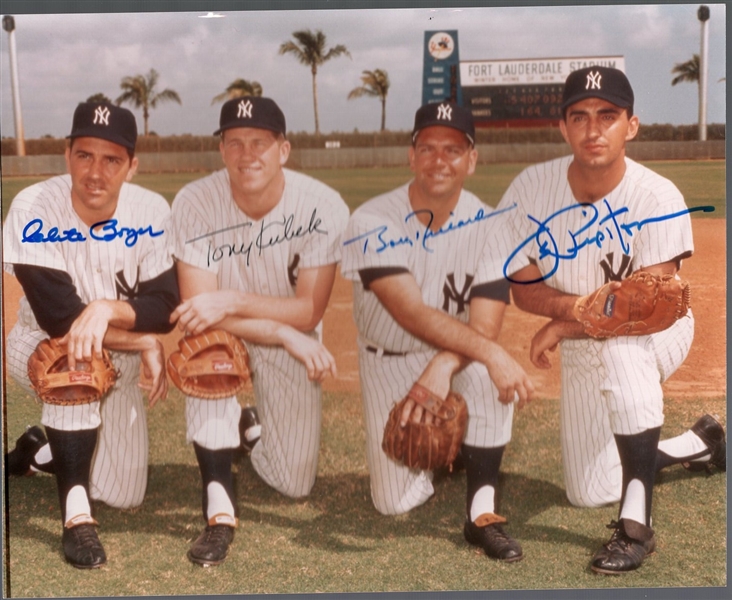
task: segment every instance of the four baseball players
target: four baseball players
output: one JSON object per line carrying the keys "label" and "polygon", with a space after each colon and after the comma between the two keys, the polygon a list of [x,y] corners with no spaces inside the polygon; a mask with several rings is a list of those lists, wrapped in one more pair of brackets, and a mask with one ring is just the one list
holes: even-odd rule
{"label": "four baseball players", "polygon": [[509,187],[497,208],[505,210],[513,248],[504,266],[517,307],[552,319],[533,336],[530,353],[533,364],[544,369],[551,366],[547,353],[561,346],[561,438],[566,493],[572,505],[599,506],[620,501],[619,520],[611,522],[612,537],[595,555],[590,566],[596,573],[617,574],[637,569],[656,544],[651,518],[652,489],[657,468],[683,462],[694,468],[709,462],[726,471],[725,440],[721,424],[706,414],[684,435],[659,443],[663,414],[662,384],[685,360],[693,340],[694,320],[690,312],[668,329],[651,335],[622,336],[601,340],[590,338],[572,314],[576,299],[610,282],[622,280],[634,271],[675,275],[693,249],[690,219],[682,195],[671,182],[626,157],[626,144],[636,136],[640,121],[633,113],[634,97],[630,82],[619,69],[592,67],[571,72],[565,84],[560,129],[573,155],[525,169]]}
{"label": "four baseball players", "polygon": [[[164,198],[129,183],[137,165],[135,117],[127,110],[107,104],[78,105],[66,157],[69,174],[24,189],[13,201],[3,232],[5,269],[16,276],[25,292],[18,319],[5,344],[9,372],[28,390],[27,361],[41,339],[55,338],[68,348],[71,366],[109,348],[120,379],[102,401],[66,406],[44,403],[41,428],[29,428],[6,458],[6,471],[14,476],[42,470],[56,475],[61,505],[64,557],[77,568],[95,568],[107,562],[91,511],[90,498],[121,508],[141,505],[147,481],[147,431],[142,391],[147,390],[151,407],[168,392],[162,346],[156,335],[177,325],[185,335],[222,328],[246,342],[257,406],[242,408],[235,396],[217,400],[185,396],[186,435],[195,452],[201,475],[204,530],[188,550],[188,559],[206,567],[224,562],[238,522],[232,461],[238,447],[250,451],[253,468],[266,483],[289,498],[308,496],[316,479],[321,421],[321,381],[336,372],[335,360],[322,343],[321,323],[342,255],[342,274],[353,283],[367,456],[373,503],[380,513],[396,516],[425,503],[433,493],[433,473],[414,470],[387,458],[380,445],[390,409],[416,382],[442,398],[452,389],[466,398],[470,416],[461,455],[467,477],[464,538],[493,558],[510,563],[524,558],[520,544],[505,532],[498,504],[499,467],[511,434],[514,408],[531,400],[535,387],[515,359],[496,343],[511,291],[519,308],[551,318],[533,338],[529,357],[537,367],[549,368],[547,352],[562,347],[561,439],[567,496],[575,506],[596,506],[621,501],[613,536],[594,556],[591,568],[600,573],[622,573],[637,568],[656,545],[650,514],[655,470],[678,462],[690,469],[726,466],[725,430],[707,414],[685,434],[659,443],[663,404],[661,384],[685,359],[693,338],[692,314],[657,335],[589,339],[571,313],[576,298],[638,270],[675,274],[693,249],[689,219],[680,192],[668,181],[625,157],[625,145],[638,131],[631,86],[621,71],[597,66],[572,73],[566,82],[561,129],[573,155],[527,169],[511,184],[495,212],[462,186],[476,168],[475,129],[470,111],[449,102],[424,105],[416,113],[408,161],[415,177],[405,185],[368,201],[351,215],[337,191],[285,167],[290,151],[284,114],[271,98],[234,98],[222,106],[218,131],[224,168],[179,190],[170,213]],[[576,244],[572,258],[547,251],[539,236],[549,233]],[[408,404],[401,421],[420,418],[422,409]],[[620,219],[638,230],[604,230]]]}
{"label": "four baseball players", "polygon": [[247,342],[257,409],[243,412],[235,395],[222,401],[186,397],[187,440],[194,446],[203,481],[203,514],[208,525],[187,553],[190,560],[201,565],[218,565],[225,559],[237,521],[231,464],[234,450],[243,443],[251,448],[252,467],[269,486],[294,499],[308,495],[315,481],[321,428],[321,380],[336,372],[334,358],[320,342],[322,318],[330,296],[341,251],[341,236],[350,212],[336,191],[309,177],[284,168],[290,151],[284,114],[273,100],[259,96],[226,101],[220,112],[220,150],[225,168],[182,188],[173,202],[174,252],[183,302],[171,315],[182,330],[193,335],[211,328],[222,328]]}
{"label": "four baseball players", "polygon": [[[509,294],[508,282],[502,276],[501,230],[489,207],[463,188],[464,180],[474,172],[477,160],[474,123],[470,110],[445,102],[422,106],[416,113],[408,162],[415,176],[411,182],[365,203],[354,212],[344,236],[343,275],[354,282],[353,312],[358,330],[359,362],[372,498],[378,511],[392,515],[403,513],[427,501],[433,492],[432,473],[411,469],[388,458],[381,448],[383,430],[394,402],[406,396],[415,381],[443,399],[451,388],[463,396],[468,404],[469,419],[462,455],[467,475],[467,498],[464,534],[468,542],[482,547],[491,558],[515,562],[523,557],[521,546],[501,529],[506,519],[498,514],[497,498],[499,470],[504,450],[510,439],[515,398],[526,403],[533,393],[533,385],[521,367],[496,342]],[[411,416],[406,408],[403,423]]]}
{"label": "four baseball players", "polygon": [[67,346],[71,371],[80,362],[101,354],[103,348],[111,350],[111,361],[119,373],[116,383],[103,400],[74,405],[42,403],[42,420],[48,441],[39,427],[29,428],[6,459],[8,474],[21,475],[31,471],[54,472],[57,483],[63,528],[62,542],[65,559],[77,568],[97,568],[106,562],[105,552],[97,534],[89,500],[98,500],[117,508],[139,507],[146,492],[148,465],[148,437],[143,390],[148,392],[150,408],[167,393],[163,346],[155,334],[171,331],[170,315],[180,301],[171,252],[169,205],[162,196],[129,183],[139,163],[134,153],[137,136],[136,120],[130,111],[113,105],[82,103],[76,109],[66,154],[67,173],[22,190],[13,201],[3,228],[4,269],[16,276],[24,291],[17,322],[4,343],[9,373],[29,392],[28,360],[41,340],[54,337]]}

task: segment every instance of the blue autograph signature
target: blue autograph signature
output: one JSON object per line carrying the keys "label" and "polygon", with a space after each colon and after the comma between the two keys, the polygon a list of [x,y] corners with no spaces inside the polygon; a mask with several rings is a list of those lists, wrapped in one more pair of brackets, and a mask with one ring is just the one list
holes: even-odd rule
{"label": "blue autograph signature", "polygon": [[[219,261],[226,257],[242,255],[246,256],[246,265],[249,266],[252,249],[257,248],[260,256],[263,249],[277,245],[306,235],[315,234],[328,235],[328,231],[321,228],[322,221],[317,215],[317,209],[313,209],[312,213],[308,224],[294,225],[295,215],[283,216],[281,220],[266,222],[262,221],[259,232],[254,240],[248,243],[227,243],[216,246],[209,243],[207,254],[207,265]],[[254,225],[251,221],[208,233],[186,241],[186,245],[191,243],[229,231],[241,228],[250,228]]]}
{"label": "blue autograph signature", "polygon": [[[127,247],[131,247],[136,244],[140,236],[147,235],[154,237],[162,235],[164,230],[154,231],[152,225],[140,228],[118,227],[117,219],[110,219],[94,223],[89,230],[89,235],[93,240],[110,242],[118,238],[124,238],[124,242]],[[87,240],[83,233],[75,228],[59,231],[58,227],[51,227],[45,235],[42,229],[44,225],[42,219],[36,218],[27,223],[23,230],[21,243],[48,243],[71,242],[82,242]]]}
{"label": "blue autograph signature", "polygon": [[[715,210],[713,206],[704,206],[687,209],[667,215],[663,215],[629,223],[621,222],[620,216],[630,211],[626,206],[614,211],[606,199],[601,203],[607,210],[607,215],[600,216],[600,209],[594,204],[576,204],[562,209],[550,215],[542,222],[530,215],[526,217],[538,226],[536,232],[523,241],[509,256],[503,267],[504,276],[511,282],[529,284],[542,281],[550,277],[556,272],[561,261],[575,259],[579,251],[588,246],[594,245],[601,248],[606,239],[613,240],[617,239],[623,252],[628,255],[630,248],[625,236],[631,237],[645,225],[664,221],[682,216],[696,211],[711,212]],[[511,271],[510,264],[523,248],[534,241],[539,247],[539,260],[549,258],[553,260],[552,268],[542,277],[529,281],[519,282],[508,275]],[[561,214],[579,209],[586,220],[577,231],[567,231],[567,247],[560,249],[560,243],[553,235],[549,225],[552,220]]]}
{"label": "blue autograph signature", "polygon": [[430,239],[459,230],[467,226],[478,223],[499,215],[509,210],[513,210],[515,205],[504,209],[487,212],[482,208],[478,209],[474,216],[464,220],[450,221],[435,231],[430,230],[434,219],[434,213],[426,208],[411,212],[404,218],[405,224],[413,218],[421,214],[428,215],[428,222],[424,229],[416,231],[413,237],[407,236],[396,238],[387,238],[388,226],[384,225],[373,229],[343,242],[344,247],[358,241],[363,241],[363,254],[368,251],[370,240],[375,239],[376,246],[373,250],[377,253],[403,245],[414,246],[416,242],[426,251],[431,253],[435,251],[427,245]]}

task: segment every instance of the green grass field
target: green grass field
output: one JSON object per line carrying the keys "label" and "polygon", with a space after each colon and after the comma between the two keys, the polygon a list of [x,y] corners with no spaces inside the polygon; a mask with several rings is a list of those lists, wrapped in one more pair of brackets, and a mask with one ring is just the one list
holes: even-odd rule
{"label": "green grass field", "polygon": [[[638,572],[619,577],[597,576],[587,568],[592,554],[610,535],[604,525],[617,516],[617,507],[578,509],[568,504],[563,489],[558,432],[558,400],[536,401],[516,415],[513,436],[503,463],[501,512],[509,519],[508,529],[523,545],[525,560],[511,565],[496,563],[465,543],[462,537],[466,476],[462,472],[438,481],[434,498],[405,516],[381,517],[371,504],[363,444],[361,405],[358,393],[325,393],[323,411],[323,428],[318,481],[307,500],[288,500],[261,483],[244,456],[236,465],[240,524],[228,560],[218,568],[203,569],[189,563],[184,554],[203,526],[200,510],[200,480],[192,448],[185,443],[183,399],[173,388],[166,402],[148,413],[151,443],[149,489],[144,503],[139,509],[120,511],[98,503],[94,508],[109,561],[104,568],[90,572],[77,571],[64,562],[60,544],[61,523],[54,478],[45,475],[11,480],[6,484],[6,594],[12,597],[83,597],[114,596],[453,591],[460,590],[592,590],[624,588],[623,596],[638,588],[723,588],[727,585],[726,520],[726,474],[689,473],[677,465],[659,474],[654,496],[654,524],[659,542],[657,551]],[[677,183],[690,206],[715,205],[711,218],[725,218],[725,161],[667,162],[648,164]],[[406,182],[409,169],[312,170],[313,175],[339,190],[352,209],[372,196]],[[726,416],[726,397],[722,397],[692,401],[667,398],[663,438],[681,433],[704,411]],[[11,380],[5,397],[6,433],[11,445],[28,424],[39,423],[40,407]],[[481,166],[467,187],[494,205],[523,164]],[[180,186],[202,174],[139,175],[134,181],[162,193],[170,202]],[[20,189],[41,178],[2,178],[3,218],[10,200]]]}
{"label": "green grass field", "polygon": [[[689,473],[677,465],[659,475],[654,497],[654,521],[660,547],[639,571],[619,578],[593,575],[587,567],[592,553],[609,537],[604,525],[617,516],[617,508],[580,509],[570,506],[563,493],[558,436],[558,401],[546,400],[533,403],[516,415],[513,438],[504,457],[502,511],[509,520],[508,530],[521,541],[526,559],[510,566],[492,561],[463,541],[461,530],[464,511],[465,476],[463,471],[436,483],[436,494],[425,505],[401,517],[381,517],[371,505],[363,445],[360,399],[357,394],[325,394],[319,475],[311,497],[297,501],[282,497],[257,479],[246,457],[237,462],[237,488],[240,523],[228,560],[219,568],[203,569],[189,563],[184,554],[204,524],[200,515],[200,480],[192,449],[186,445],[182,396],[174,389],[165,403],[148,412],[151,443],[149,489],[143,506],[123,512],[98,503],[94,508],[109,561],[100,571],[80,572],[64,563],[60,545],[60,516],[54,478],[44,475],[10,480],[7,491],[9,511],[9,593],[12,597],[226,594],[475,590],[706,587],[726,586],[726,474]],[[725,414],[725,398],[696,402],[667,400],[664,437],[681,433],[703,410]],[[40,408],[11,381],[7,396],[8,439],[15,440],[27,423],[38,423]]]}
{"label": "green grass field", "polygon": [[[725,161],[668,161],[643,163],[673,181],[684,195],[688,206],[715,206],[714,213],[693,213],[693,218],[726,218],[725,191]],[[373,169],[362,168],[358,169],[322,169],[304,171],[339,191],[352,210],[371,197],[392,189],[406,182],[412,176],[409,168],[393,168]],[[465,187],[494,207],[512,180],[527,164],[508,164],[479,165],[475,174],[467,180]],[[158,192],[171,202],[179,189],[188,182],[201,177],[203,173],[169,173],[163,174],[140,174],[135,177],[134,182]],[[2,182],[2,216],[4,220],[13,197],[21,190],[31,184],[43,180],[43,177],[3,177]]]}

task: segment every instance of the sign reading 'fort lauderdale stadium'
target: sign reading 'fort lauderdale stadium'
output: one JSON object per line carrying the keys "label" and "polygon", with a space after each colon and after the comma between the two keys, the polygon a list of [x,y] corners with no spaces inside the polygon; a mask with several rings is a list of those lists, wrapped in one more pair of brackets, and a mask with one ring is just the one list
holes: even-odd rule
{"label": "sign reading 'fort lauderdale stadium'", "polygon": [[625,61],[623,56],[603,56],[599,57],[585,57],[538,59],[465,61],[460,63],[460,78],[462,90],[462,104],[471,110],[477,125],[491,126],[504,125],[538,125],[552,123],[561,117],[560,105],[565,79],[572,71],[589,66],[597,65],[615,67],[625,72]]}

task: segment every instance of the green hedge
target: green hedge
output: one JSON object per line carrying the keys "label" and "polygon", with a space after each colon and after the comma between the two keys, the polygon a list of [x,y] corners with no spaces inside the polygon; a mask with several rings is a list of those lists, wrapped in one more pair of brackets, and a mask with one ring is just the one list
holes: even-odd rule
{"label": "green hedge", "polygon": [[[290,133],[288,137],[294,148],[324,148],[326,142],[338,141],[341,148],[354,147],[387,147],[408,145],[410,141],[410,131],[388,131],[381,133],[362,133],[355,131],[350,133],[335,132],[317,137],[313,133],[299,132]],[[478,129],[476,135],[478,144],[555,143],[563,143],[558,127],[545,127],[543,128],[502,128]],[[152,152],[191,152],[214,151],[218,150],[218,138],[213,136],[197,136],[189,135],[160,137],[156,135],[139,137],[137,151],[141,153]],[[642,125],[636,140],[641,141],[694,141],[698,139],[698,125],[675,126],[668,124]],[[44,155],[63,154],[65,147],[65,140],[45,137],[41,139],[26,139],[26,155]],[[710,124],[708,128],[707,140],[725,139],[725,124]],[[16,155],[15,139],[6,138],[1,141],[1,155]]]}

